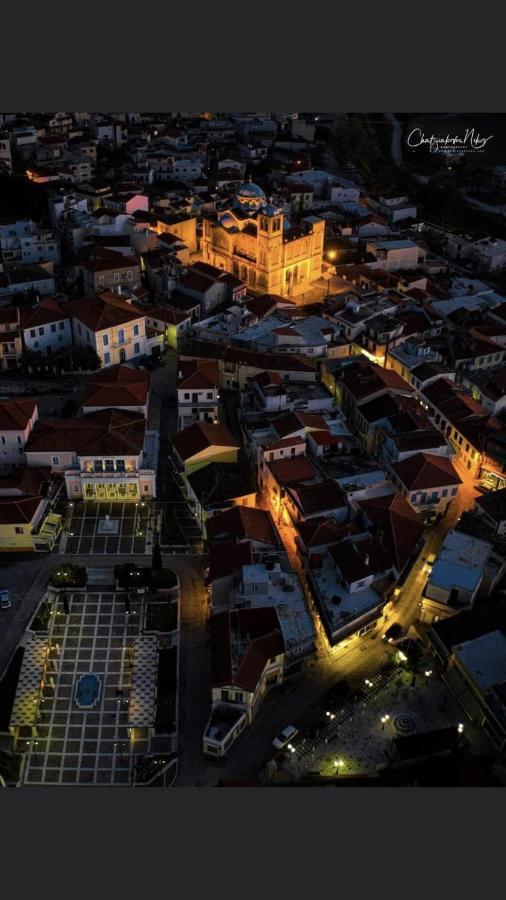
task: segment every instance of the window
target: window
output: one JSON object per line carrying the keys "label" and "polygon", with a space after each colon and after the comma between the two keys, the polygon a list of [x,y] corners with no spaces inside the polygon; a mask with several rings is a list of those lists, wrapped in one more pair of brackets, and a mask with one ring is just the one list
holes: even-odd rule
{"label": "window", "polygon": [[149,484],[144,484],[143,489],[144,493],[149,493],[150,488]]}
{"label": "window", "polygon": [[119,273],[114,273],[114,275],[113,277],[115,282],[119,282],[119,277],[120,279]]}
{"label": "window", "polygon": [[133,327],[133,332],[134,336],[138,336],[139,334],[139,328],[138,324],[135,324]]}
{"label": "window", "polygon": [[442,497],[446,497],[448,493],[448,489],[444,488],[446,489],[443,489],[442,493]]}
{"label": "window", "polygon": [[[453,488],[451,493],[453,497],[454,496],[457,494],[457,488],[455,488],[457,487]],[[468,466],[470,465],[469,463]]]}
{"label": "window", "polygon": [[118,332],[118,342],[120,343],[124,343],[125,339],[125,334],[124,329],[119,329]]}
{"label": "window", "polygon": [[39,327],[38,331],[40,336],[43,336],[44,334],[44,327]]}
{"label": "window", "polygon": [[59,324],[59,328],[60,330],[64,330],[65,326],[65,322],[64,321],[60,321]]}
{"label": "window", "polygon": [[101,285],[105,284],[105,276],[103,275],[99,275],[98,278],[99,284]]}
{"label": "window", "polygon": [[139,353],[140,355],[140,345],[137,341],[134,345],[134,354],[138,355]]}
{"label": "window", "polygon": [[82,328],[80,323],[78,323],[78,332],[81,336],[82,332]]}
{"label": "window", "polygon": [[108,336],[106,333],[104,336],[103,334],[103,346],[107,346],[109,345],[109,341]]}
{"label": "window", "polygon": [[60,456],[52,456],[52,465],[59,465],[60,462],[59,457]]}
{"label": "window", "polygon": [[31,329],[30,331],[30,335],[33,339],[36,335],[36,333],[35,329]]}
{"label": "window", "polygon": [[186,393],[185,391],[184,395],[184,399],[189,400],[190,398],[190,393]]}
{"label": "window", "polygon": [[22,535],[24,532],[24,530],[22,526],[16,526],[15,529],[15,533],[18,535]]}
{"label": "window", "polygon": [[109,365],[110,363],[110,353],[106,352],[104,355],[104,361],[106,365]]}
{"label": "window", "polygon": [[1,438],[1,443],[4,447],[6,444],[6,440],[5,436],[2,435]]}
{"label": "window", "polygon": [[127,281],[128,280],[132,280],[132,271],[130,270],[128,270],[126,274]]}
{"label": "window", "polygon": [[57,329],[56,324],[57,323],[52,323],[51,326],[51,332],[54,333],[55,333]]}
{"label": "window", "polygon": [[78,484],[74,484],[73,487],[73,493],[77,494],[80,493],[80,485]]}
{"label": "window", "polygon": [[212,400],[213,398],[213,393],[211,392],[207,392],[207,398],[208,400]]}

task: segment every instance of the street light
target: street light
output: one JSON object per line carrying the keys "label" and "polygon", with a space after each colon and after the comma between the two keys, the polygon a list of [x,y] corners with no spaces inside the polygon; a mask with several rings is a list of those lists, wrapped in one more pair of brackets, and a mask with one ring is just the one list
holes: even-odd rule
{"label": "street light", "polygon": [[425,669],[425,673],[426,685],[428,682],[428,680],[432,674],[432,670],[430,669],[426,670]]}
{"label": "street light", "polygon": [[382,729],[383,731],[386,723],[390,718],[389,714],[386,714],[381,717]]}
{"label": "street light", "polygon": [[458,726],[458,733],[461,734],[463,733],[464,729],[464,725],[461,723],[459,723]]}

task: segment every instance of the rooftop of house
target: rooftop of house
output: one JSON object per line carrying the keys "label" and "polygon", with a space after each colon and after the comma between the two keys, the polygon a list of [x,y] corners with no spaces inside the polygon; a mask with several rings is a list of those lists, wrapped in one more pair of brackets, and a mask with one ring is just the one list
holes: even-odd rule
{"label": "rooftop of house", "polygon": [[215,581],[231,576],[241,571],[243,565],[248,565],[253,563],[253,552],[252,543],[248,540],[240,541],[231,537],[230,539],[216,540],[210,542],[208,547],[209,569],[206,581],[207,584],[211,584]]}
{"label": "rooftop of house", "polygon": [[239,541],[250,540],[275,547],[279,547],[279,539],[270,512],[259,508],[238,505],[207,520],[206,524],[207,536],[210,542],[233,539]]}
{"label": "rooftop of house", "polygon": [[98,332],[122,325],[144,317],[145,313],[119,296],[110,292],[105,292],[97,296],[89,296],[82,299],[67,302],[69,313],[93,332]]}
{"label": "rooftop of house", "polygon": [[252,609],[224,611],[213,614],[210,619],[211,669],[211,683],[213,687],[230,684],[247,691],[254,692],[270,658],[284,654],[284,648],[278,617],[273,607]]}
{"label": "rooftop of house", "polygon": [[94,373],[87,378],[81,407],[121,407],[146,406],[149,390],[149,375],[144,370],[121,364]]}
{"label": "rooftop of house", "polygon": [[451,592],[453,588],[462,588],[472,592],[476,590],[483,575],[492,550],[491,544],[475,537],[451,529],[447,534],[429,576],[428,583]]}
{"label": "rooftop of house", "polygon": [[246,496],[255,495],[257,490],[251,471],[247,470],[241,465],[233,463],[211,463],[187,477],[191,488],[196,495],[200,503],[207,509],[229,503]]}
{"label": "rooftop of house", "polygon": [[38,419],[25,446],[25,452],[73,452],[80,456],[87,456],[91,457],[109,455],[113,456],[138,455],[143,451],[146,432],[146,421],[143,415],[136,413],[107,408],[98,412],[90,413],[78,418],[70,419]]}
{"label": "rooftop of house", "polygon": [[372,527],[378,539],[398,572],[403,569],[424,533],[424,524],[422,520],[402,494],[396,492],[390,494],[367,498],[359,501],[359,506]]}
{"label": "rooftop of house", "polygon": [[207,389],[216,390],[220,387],[220,374],[218,360],[184,359],[180,359],[178,365],[178,371],[177,388],[181,390],[203,390]]}
{"label": "rooftop of house", "polygon": [[300,455],[291,458],[275,460],[268,463],[268,466],[275,480],[279,485],[286,486],[292,485],[298,482],[313,481],[319,474],[314,464],[305,456]]}
{"label": "rooftop of house", "polygon": [[457,645],[453,647],[453,651],[463,667],[468,671],[474,682],[482,691],[486,692],[498,685],[503,685],[506,681],[506,635],[504,631],[498,629]]}
{"label": "rooftop of house", "polygon": [[220,423],[196,422],[175,435],[171,441],[181,460],[186,461],[212,447],[226,447],[232,449],[239,449],[240,444],[224,425]]}
{"label": "rooftop of house", "polygon": [[495,522],[499,523],[506,520],[506,487],[498,490],[489,492],[476,498],[476,503],[480,509],[493,519]]}
{"label": "rooftop of house", "polygon": [[0,400],[0,430],[5,431],[23,431],[27,426],[37,408],[37,404],[35,400],[29,399]]}
{"label": "rooftop of house", "polygon": [[391,468],[405,487],[409,490],[422,490],[461,484],[462,480],[456,471],[449,459],[435,454],[419,452],[399,462],[392,463]]}
{"label": "rooftop of house", "polygon": [[13,497],[0,497],[0,525],[17,525],[32,524],[36,513],[42,500],[41,496]]}
{"label": "rooftop of house", "polygon": [[51,298],[47,298],[40,301],[38,305],[32,308],[24,307],[20,308],[20,324],[23,329],[27,329],[45,325],[69,318],[68,313],[65,306],[55,299]]}
{"label": "rooftop of house", "polygon": [[300,510],[303,516],[308,516],[318,513],[329,513],[347,507],[346,498],[341,488],[335,480],[331,479],[326,480],[310,484],[298,484],[288,489],[290,495]]}
{"label": "rooftop of house", "polygon": [[395,390],[410,394],[413,390],[409,384],[394,371],[376,365],[365,360],[359,360],[343,368],[340,377],[343,384],[352,397],[358,402],[372,396],[380,391]]}
{"label": "rooftop of house", "polygon": [[242,567],[242,586],[237,590],[233,590],[231,596],[232,600],[242,598],[245,586],[259,585],[263,587],[262,591],[247,593],[252,608],[268,606],[275,608],[278,616],[286,652],[295,655],[310,642],[314,639],[314,628],[312,619],[307,607],[303,591],[298,577],[290,567],[284,554],[277,554],[277,561],[268,564],[258,563]]}
{"label": "rooftop of house", "polygon": [[139,261],[136,257],[118,252],[108,248],[94,246],[88,259],[83,263],[83,267],[92,273],[100,272],[113,271],[120,269],[131,269],[139,266]]}

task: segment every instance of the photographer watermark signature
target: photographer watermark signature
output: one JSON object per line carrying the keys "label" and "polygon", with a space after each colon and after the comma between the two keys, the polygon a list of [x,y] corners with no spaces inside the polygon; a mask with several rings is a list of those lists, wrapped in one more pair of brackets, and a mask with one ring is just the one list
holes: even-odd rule
{"label": "photographer watermark signature", "polygon": [[482,152],[487,144],[493,137],[493,134],[486,137],[481,136],[480,133],[475,131],[474,127],[466,130],[463,134],[446,135],[445,137],[438,137],[433,134],[426,136],[422,130],[417,127],[410,132],[407,137],[407,145],[411,148],[428,148],[431,153],[442,152],[450,153],[455,152],[459,153],[466,152]]}

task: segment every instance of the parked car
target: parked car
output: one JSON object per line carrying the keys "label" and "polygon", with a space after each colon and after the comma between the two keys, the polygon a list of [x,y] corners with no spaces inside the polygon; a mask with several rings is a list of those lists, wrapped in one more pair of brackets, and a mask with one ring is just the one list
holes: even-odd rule
{"label": "parked car", "polygon": [[12,606],[12,602],[9,590],[0,590],[0,609],[8,609]]}
{"label": "parked car", "polygon": [[288,725],[275,737],[272,743],[275,749],[280,750],[284,749],[298,734],[298,729],[292,725]]}
{"label": "parked car", "polygon": [[403,637],[405,633],[405,629],[398,623],[393,623],[382,636],[382,639],[386,641],[391,644]]}

